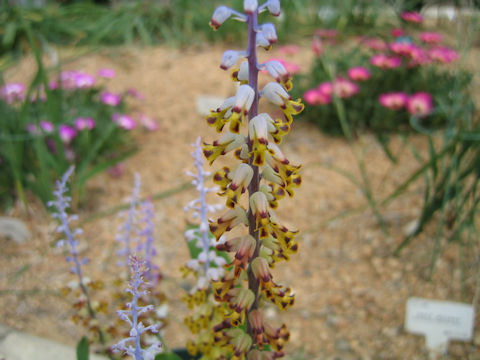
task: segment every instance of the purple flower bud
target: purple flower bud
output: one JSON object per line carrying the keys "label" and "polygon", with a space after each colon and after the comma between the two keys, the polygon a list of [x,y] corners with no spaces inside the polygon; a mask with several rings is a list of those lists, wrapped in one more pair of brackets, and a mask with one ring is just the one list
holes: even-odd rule
{"label": "purple flower bud", "polygon": [[104,104],[112,106],[117,106],[120,104],[121,100],[121,96],[110,92],[103,92],[101,95],[101,102]]}
{"label": "purple flower bud", "polygon": [[86,129],[91,130],[96,127],[95,121],[94,119],[89,117],[88,118],[82,117],[78,117],[80,118],[75,119],[74,124],[75,122],[75,128],[80,131],[84,130]]}
{"label": "purple flower bud", "polygon": [[134,120],[129,116],[125,114],[116,113],[112,115],[112,120],[121,128],[127,130],[133,130],[136,126],[136,124]]}
{"label": "purple flower bud", "polygon": [[42,130],[49,134],[53,132],[54,130],[54,126],[51,122],[47,121],[40,121],[40,123],[39,123]]}
{"label": "purple flower bud", "polygon": [[63,124],[59,126],[59,135],[63,143],[68,144],[76,137],[77,133],[77,132],[74,128]]}
{"label": "purple flower bud", "polygon": [[0,97],[6,101],[7,103],[11,103],[15,101],[23,101],[25,98],[25,87],[23,84],[17,83],[11,83],[3,86],[0,90]]}

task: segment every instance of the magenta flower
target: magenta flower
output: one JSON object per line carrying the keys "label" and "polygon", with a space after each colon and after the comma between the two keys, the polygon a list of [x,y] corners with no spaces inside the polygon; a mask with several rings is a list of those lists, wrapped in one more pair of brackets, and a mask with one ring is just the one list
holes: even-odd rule
{"label": "magenta flower", "polygon": [[391,35],[395,37],[399,37],[407,35],[406,34],[404,30],[400,28],[395,28],[391,30]]}
{"label": "magenta flower", "polygon": [[438,47],[440,48],[435,48],[430,50],[429,54],[430,58],[437,61],[441,63],[447,64],[457,60],[459,57],[459,53],[454,50],[447,47]]}
{"label": "magenta flower", "polygon": [[96,81],[95,79],[96,78],[91,75],[86,73],[80,72],[76,72],[74,76],[74,80],[75,86],[78,89],[86,89],[90,88],[94,86]]}
{"label": "magenta flower", "polygon": [[417,12],[405,12],[401,14],[401,18],[407,22],[419,24],[423,22],[423,18],[421,14]]}
{"label": "magenta flower", "polygon": [[64,124],[63,124],[59,126],[59,136],[63,143],[68,144],[76,137],[77,133],[77,132],[74,128]]}
{"label": "magenta flower", "polygon": [[49,134],[53,132],[54,131],[54,127],[53,123],[52,123],[48,121],[40,121],[39,124],[41,128],[44,132]]}
{"label": "magenta flower", "polygon": [[333,91],[336,96],[342,98],[348,98],[353,96],[354,95],[359,92],[359,86],[355,83],[345,78],[337,78],[333,83]]}
{"label": "magenta flower", "polygon": [[116,74],[115,70],[108,68],[103,68],[98,70],[97,75],[101,77],[110,79],[115,77],[116,75]]}
{"label": "magenta flower", "polygon": [[331,96],[333,94],[334,88],[332,83],[330,82],[322,82],[317,88],[319,92],[323,93],[322,94]]}
{"label": "magenta flower", "polygon": [[406,106],[409,113],[416,116],[423,117],[428,115],[432,112],[433,108],[433,101],[432,96],[428,93],[423,92],[419,92],[409,96],[407,102]]}
{"label": "magenta flower", "polygon": [[140,114],[138,118],[138,119],[140,123],[146,130],[151,131],[155,131],[159,129],[159,125],[157,121],[148,116],[144,114]]}
{"label": "magenta flower", "polygon": [[385,93],[380,95],[379,98],[379,103],[383,106],[392,110],[398,110],[402,109],[406,105],[408,98],[407,94],[406,94],[402,92],[393,92],[389,93]]}
{"label": "magenta flower", "polygon": [[331,95],[325,93],[316,88],[317,89],[313,89],[307,90],[304,94],[304,98],[307,103],[311,105],[322,105],[327,104],[331,102]]}
{"label": "magenta flower", "polygon": [[397,41],[399,42],[394,42],[389,44],[389,47],[392,52],[398,55],[399,55],[411,58],[416,57],[414,56],[420,52],[420,48],[416,45],[412,43],[408,42],[403,42]]}
{"label": "magenta flower", "polygon": [[434,32],[422,32],[419,36],[420,40],[425,43],[428,44],[439,44],[441,41],[442,43],[443,38],[441,34]]}
{"label": "magenta flower", "polygon": [[0,97],[5,100],[9,104],[14,102],[15,101],[23,101],[25,98],[25,87],[23,84],[17,83],[8,83],[10,84],[5,84],[0,90]]}
{"label": "magenta flower", "polygon": [[96,124],[94,119],[89,117],[78,117],[80,118],[76,118],[74,122],[75,126],[75,128],[79,131],[86,130],[84,129],[93,130],[91,129],[95,128]]}
{"label": "magenta flower", "polygon": [[377,51],[384,51],[388,49],[387,45],[384,40],[377,38],[367,38],[363,40],[362,41],[363,46],[369,49]]}
{"label": "magenta flower", "polygon": [[116,113],[112,115],[112,120],[121,128],[127,130],[133,130],[136,126],[136,124],[134,120],[129,116],[125,114]]}
{"label": "magenta flower", "polygon": [[373,56],[370,60],[370,63],[374,66],[384,69],[391,69],[396,68],[400,66],[402,62],[400,58],[395,56],[389,56],[385,54],[378,54]]}
{"label": "magenta flower", "polygon": [[351,80],[358,81],[364,81],[368,80],[371,76],[370,72],[367,68],[360,66],[356,67],[353,67],[348,70],[348,76],[349,76]]}
{"label": "magenta flower", "polygon": [[[95,78],[91,75],[83,72],[75,71],[65,71],[60,74],[60,78],[62,83],[62,87],[69,90],[76,89],[87,89],[93,87],[95,83]],[[52,85],[57,86],[54,82],[49,85],[52,87]]]}
{"label": "magenta flower", "polygon": [[101,102],[104,104],[112,106],[118,106],[122,100],[120,95],[115,94],[110,92],[103,92],[101,95]]}

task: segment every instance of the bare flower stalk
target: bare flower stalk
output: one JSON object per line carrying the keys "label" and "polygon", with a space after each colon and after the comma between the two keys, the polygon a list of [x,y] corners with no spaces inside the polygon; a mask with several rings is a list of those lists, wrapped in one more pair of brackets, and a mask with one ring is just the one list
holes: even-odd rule
{"label": "bare flower stalk", "polygon": [[[235,95],[229,98],[218,108],[210,112],[206,119],[222,136],[211,144],[204,144],[203,153],[211,165],[219,156],[232,152],[241,163],[233,169],[225,167],[215,173],[213,179],[227,199],[226,206],[230,209],[215,222],[210,221],[210,230],[217,240],[217,249],[235,253],[222,278],[212,284],[216,301],[223,303],[226,310],[221,323],[214,327],[216,341],[231,351],[232,359],[274,359],[284,355],[283,347],[289,336],[285,325],[277,328],[266,321],[261,310],[262,301],[270,301],[282,310],[294,304],[294,295],[290,288],[274,283],[270,270],[276,262],[289,259],[299,248],[294,238],[297,232],[290,230],[279,222],[273,211],[278,205],[278,201],[286,195],[293,196],[293,188],[301,185],[300,166],[292,165],[277,146],[290,130],[294,115],[304,110],[300,100],[293,100],[287,92],[292,87],[290,75],[279,61],[269,61],[263,64],[258,63],[257,48],[262,47],[268,50],[277,40],[274,24],[258,24],[258,14],[266,10],[275,16],[280,15],[280,0],[269,0],[259,7],[257,0],[244,0],[244,15],[223,5],[215,11],[209,24],[216,30],[230,17],[248,23],[248,45],[246,51],[229,50],[224,53],[220,67],[225,70],[234,67],[241,58],[247,58],[232,72],[232,78],[240,84]],[[269,114],[260,112],[260,99],[264,99],[278,106],[283,113],[283,117],[274,119]],[[241,223],[248,228],[248,235],[223,240],[223,235]],[[264,70],[275,79],[260,90],[258,86],[259,70]],[[242,195],[248,191],[248,201],[242,201]]]}

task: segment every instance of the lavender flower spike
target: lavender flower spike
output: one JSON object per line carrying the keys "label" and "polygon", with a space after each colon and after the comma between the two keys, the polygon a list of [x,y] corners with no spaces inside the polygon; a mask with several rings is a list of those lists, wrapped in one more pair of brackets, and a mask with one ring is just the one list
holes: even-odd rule
{"label": "lavender flower spike", "polygon": [[138,201],[141,182],[140,177],[137,173],[135,174],[134,185],[132,195],[130,201],[130,206],[126,216],[125,222],[119,227],[118,234],[115,239],[120,242],[124,247],[118,251],[118,256],[125,258],[125,263],[119,260],[119,266],[126,264],[128,264],[129,258],[131,254],[131,237],[135,228],[137,220],[137,208],[136,208]]}
{"label": "lavender flower spike", "polygon": [[218,258],[214,252],[210,251],[210,247],[215,245],[215,239],[209,240],[209,230],[208,213],[222,209],[224,205],[207,205],[206,198],[207,193],[219,191],[217,187],[211,188],[206,187],[205,182],[205,178],[211,174],[204,171],[203,167],[204,163],[201,146],[201,140],[199,136],[193,145],[195,148],[191,154],[194,159],[194,164],[197,170],[196,173],[187,172],[187,174],[193,177],[192,183],[196,188],[199,193],[199,198],[192,201],[185,207],[185,211],[193,210],[193,217],[200,218],[199,235],[196,229],[189,230],[184,234],[189,242],[196,238],[198,247],[202,249],[198,259],[194,259],[190,260],[190,265],[196,268],[200,266],[199,262],[203,263],[204,275],[208,277],[216,277],[220,276],[223,269],[219,268],[214,269],[210,269],[210,263],[213,262],[218,266],[222,266],[223,258]]}
{"label": "lavender flower spike", "polygon": [[74,170],[72,165],[65,173],[60,180],[57,180],[56,185],[57,189],[53,193],[56,199],[47,203],[47,206],[54,207],[58,210],[52,214],[52,217],[57,219],[61,223],[57,228],[57,232],[62,232],[66,235],[66,240],[60,240],[57,244],[57,246],[62,246],[67,243],[68,244],[71,255],[66,258],[67,261],[73,263],[71,270],[72,273],[77,275],[81,287],[84,288],[84,280],[81,267],[86,263],[87,259],[79,259],[77,247],[78,246],[78,242],[75,237],[81,234],[82,230],[78,228],[71,230],[70,223],[78,219],[78,215],[68,215],[66,210],[70,207],[71,197],[67,196],[68,188],[67,183]]}
{"label": "lavender flower spike", "polygon": [[154,360],[156,354],[161,353],[161,342],[156,342],[146,349],[142,349],[141,344],[141,334],[148,332],[157,333],[160,326],[156,324],[145,327],[142,322],[138,320],[139,316],[154,309],[152,305],[143,306],[139,306],[138,302],[141,297],[146,295],[147,291],[140,289],[146,285],[143,277],[146,271],[145,262],[132,255],[129,263],[131,270],[131,280],[126,291],[132,295],[132,300],[126,304],[127,310],[118,310],[117,315],[131,326],[130,336],[124,339],[111,347],[114,352],[122,352],[127,355],[131,355],[134,360]]}

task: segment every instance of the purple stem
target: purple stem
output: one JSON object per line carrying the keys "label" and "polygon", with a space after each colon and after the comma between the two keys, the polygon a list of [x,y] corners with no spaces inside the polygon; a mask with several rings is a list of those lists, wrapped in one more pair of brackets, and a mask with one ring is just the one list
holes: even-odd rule
{"label": "purple stem", "polygon": [[[255,93],[254,100],[248,114],[249,121],[258,115],[259,92],[258,87],[258,74],[256,44],[256,29],[258,26],[258,10],[251,14],[249,14],[247,19],[248,29],[248,46],[247,51],[248,55],[249,75],[249,85],[254,89]],[[255,295],[255,300],[253,304],[247,312],[247,320],[248,318],[248,313],[258,308],[260,296],[259,291],[259,283],[254,275],[250,265],[248,268],[248,284],[249,288]],[[256,247],[253,255],[251,261],[259,256],[260,246],[259,235],[256,229],[256,220],[252,211],[249,211],[248,215],[249,227],[249,234],[255,238],[256,242]],[[249,164],[253,169],[253,177],[248,189],[250,196],[259,190],[260,177],[259,174],[259,167],[252,165],[252,158],[249,159]],[[248,321],[247,322],[247,331],[252,337],[254,340],[253,332]],[[253,143],[249,133],[248,143],[250,152],[251,152]]]}

